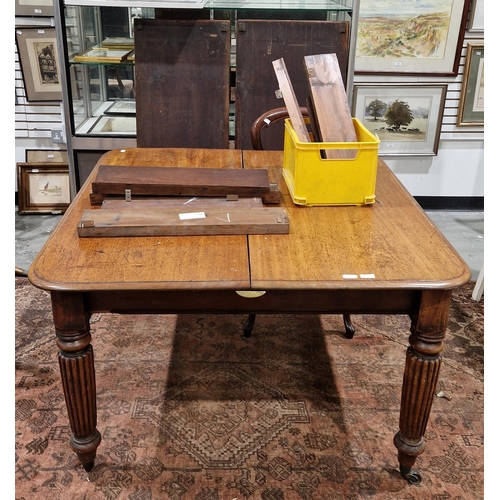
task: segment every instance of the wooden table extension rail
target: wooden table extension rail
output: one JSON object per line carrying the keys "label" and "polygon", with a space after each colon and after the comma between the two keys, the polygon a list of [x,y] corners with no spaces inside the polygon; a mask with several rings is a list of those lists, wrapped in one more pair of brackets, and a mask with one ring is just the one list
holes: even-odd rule
{"label": "wooden table extension rail", "polygon": [[[151,314],[171,313],[254,314],[290,313],[303,314],[408,314],[411,321],[402,390],[399,427],[394,438],[401,474],[410,482],[418,483],[421,475],[412,467],[425,446],[424,436],[438,379],[452,291],[470,281],[470,271],[465,263],[383,161],[379,160],[375,203],[367,206],[331,207],[299,207],[292,202],[281,174],[282,152],[178,148],[136,148],[105,153],[34,261],[27,274],[32,284],[50,292],[62,382],[72,434],[70,444],[87,471],[92,469],[101,436],[97,428],[96,383],[90,325],[90,314],[101,312]],[[91,209],[90,188],[100,164],[151,167],[164,166],[239,169],[268,168],[270,183],[277,183],[281,196],[280,206],[287,211],[290,226],[288,234],[258,234],[93,238],[79,238],[77,227],[83,212]],[[266,293],[246,294],[241,291],[258,291]]]}

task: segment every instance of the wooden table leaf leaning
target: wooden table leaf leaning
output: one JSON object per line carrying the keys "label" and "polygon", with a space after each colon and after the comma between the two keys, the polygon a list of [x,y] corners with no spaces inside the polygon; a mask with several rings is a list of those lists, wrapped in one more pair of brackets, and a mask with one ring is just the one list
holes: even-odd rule
{"label": "wooden table leaf leaning", "polygon": [[378,165],[376,203],[368,206],[320,207],[298,207],[292,202],[281,174],[282,152],[202,149],[135,149],[109,151],[97,164],[152,167],[159,166],[268,169],[270,182],[277,182],[282,195],[280,206],[288,212],[290,223],[290,234],[276,234],[91,238],[79,238],[77,228],[83,211],[91,208],[89,193],[95,169],[30,267],[29,278],[34,285],[50,292],[63,386],[72,434],[70,444],[87,471],[92,469],[101,436],[96,427],[97,414],[94,360],[89,321],[91,314],[99,312],[153,314],[169,313],[256,314],[288,313],[297,314],[408,314],[411,320],[402,391],[399,429],[394,439],[402,475],[412,482],[420,482],[419,473],[413,469],[416,458],[425,450],[424,436],[438,377],[452,291],[470,280],[469,268],[381,159]]}

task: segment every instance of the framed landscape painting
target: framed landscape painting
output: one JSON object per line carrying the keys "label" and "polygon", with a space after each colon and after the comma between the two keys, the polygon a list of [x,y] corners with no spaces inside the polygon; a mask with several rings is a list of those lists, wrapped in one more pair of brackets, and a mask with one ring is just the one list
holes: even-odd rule
{"label": "framed landscape painting", "polygon": [[468,44],[467,46],[465,66],[457,118],[457,126],[484,125],[484,44]]}
{"label": "framed landscape painting", "polygon": [[62,100],[62,88],[59,76],[59,61],[56,43],[56,33],[55,28],[47,28],[43,27],[34,28],[31,27],[27,28],[16,28],[16,39],[27,99],[29,101],[58,101]]}
{"label": "framed landscape painting", "polygon": [[437,154],[447,88],[447,85],[424,85],[403,84],[394,85],[355,85],[353,95],[353,115],[362,122],[364,126],[380,139],[379,154],[387,156],[432,155]]}
{"label": "framed landscape painting", "polygon": [[445,75],[458,75],[460,55],[465,31],[470,0],[363,0],[360,5],[355,64],[355,73],[371,73]]}

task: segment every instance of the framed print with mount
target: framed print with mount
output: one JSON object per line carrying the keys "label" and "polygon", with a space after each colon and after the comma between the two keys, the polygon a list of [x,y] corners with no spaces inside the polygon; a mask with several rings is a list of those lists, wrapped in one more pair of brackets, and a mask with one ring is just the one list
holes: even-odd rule
{"label": "framed print with mount", "polygon": [[465,64],[456,126],[480,126],[484,125],[484,44],[473,44],[469,43],[467,46]]}
{"label": "framed print with mount", "polygon": [[440,134],[447,88],[446,84],[433,85],[419,84],[389,84],[385,85],[354,85],[353,96],[353,116],[359,119],[367,129],[380,139],[379,156],[398,156],[437,155]]}
{"label": "framed print with mount", "polygon": [[374,73],[428,75],[457,75],[470,2],[470,0],[431,0],[424,2],[417,0],[362,0],[360,7],[355,62],[355,73],[363,74]]}
{"label": "framed print with mount", "polygon": [[53,17],[54,13],[53,0],[15,0],[15,16],[28,16],[49,17]]}
{"label": "framed print with mount", "polygon": [[64,164],[34,162],[30,163],[17,163],[18,187],[18,210],[19,214],[61,214],[65,212],[70,203],[69,169],[68,164]]}
{"label": "framed print with mount", "polygon": [[37,27],[29,27],[25,28],[16,28],[16,41],[18,48],[21,69],[23,76],[27,101],[58,101],[62,100],[62,89],[59,74],[59,61],[56,44],[56,33],[55,28]]}

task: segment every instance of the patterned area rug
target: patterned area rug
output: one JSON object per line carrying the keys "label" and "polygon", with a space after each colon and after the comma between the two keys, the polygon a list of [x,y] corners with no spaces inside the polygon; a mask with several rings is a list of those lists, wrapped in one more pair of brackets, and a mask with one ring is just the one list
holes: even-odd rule
{"label": "patterned area rug", "polygon": [[341,316],[258,315],[251,338],[241,335],[245,316],[164,315],[160,316],[98,314],[91,319],[97,378],[98,427],[103,437],[93,470],[87,474],[69,447],[70,433],[59,374],[49,295],[33,287],[25,278],[16,278],[16,500],[271,500],[440,499],[463,500],[484,498],[483,491],[483,363],[484,303],[471,300],[473,282],[454,294],[438,389],[445,397],[436,396],[426,434],[427,448],[415,465],[423,476],[420,485],[410,485],[398,473],[397,451],[391,441],[398,428],[400,392],[410,322],[406,316],[353,316],[356,333],[352,340],[346,340]]}

